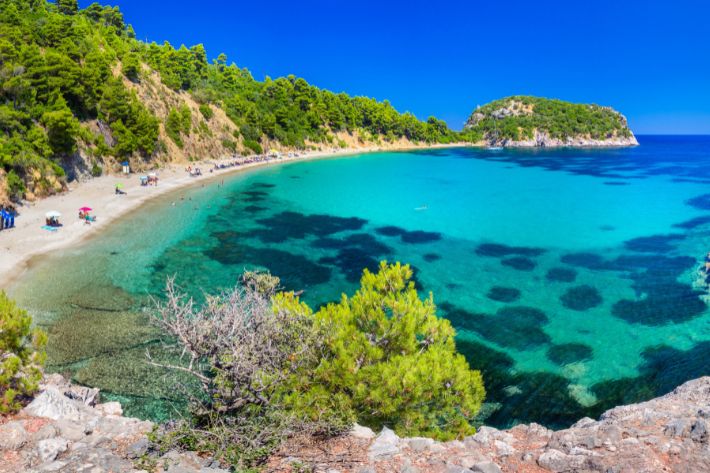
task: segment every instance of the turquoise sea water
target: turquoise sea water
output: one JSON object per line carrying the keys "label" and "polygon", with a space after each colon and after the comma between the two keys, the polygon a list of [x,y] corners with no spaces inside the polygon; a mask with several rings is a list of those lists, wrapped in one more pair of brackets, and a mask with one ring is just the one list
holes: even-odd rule
{"label": "turquoise sea water", "polygon": [[313,306],[337,299],[340,293],[354,291],[363,267],[374,268],[381,259],[413,264],[420,291],[433,293],[441,315],[449,318],[458,329],[458,347],[474,367],[482,370],[488,391],[488,424],[500,426],[533,421],[556,427],[569,425],[584,415],[594,416],[614,405],[646,399],[667,392],[684,381],[710,372],[710,313],[697,288],[697,268],[710,247],[710,137],[641,137],[641,146],[633,149],[496,151],[457,149],[371,154],[273,166],[227,177],[222,188],[214,182],[173,194],[150,203],[86,244],[40,260],[10,292],[50,331],[50,369],[70,374],[79,382],[98,386],[127,405],[130,413],[157,418],[172,416],[182,401],[170,378],[145,363],[145,348],[160,358],[159,334],[146,323],[144,312],[172,274],[185,290],[197,295],[233,285],[244,268],[265,267],[280,277],[286,289],[304,290],[304,298]]}

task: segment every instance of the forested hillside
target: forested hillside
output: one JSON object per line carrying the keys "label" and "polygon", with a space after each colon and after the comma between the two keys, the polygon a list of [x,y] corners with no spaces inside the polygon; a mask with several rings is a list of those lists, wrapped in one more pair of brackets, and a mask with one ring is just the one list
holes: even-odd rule
{"label": "forested hillside", "polygon": [[267,148],[346,147],[346,139],[372,143],[400,140],[423,142],[450,142],[457,138],[444,122],[431,117],[424,123],[409,113],[400,114],[389,102],[338,94],[313,86],[294,76],[256,81],[248,70],[228,61],[222,53],[211,62],[203,45],[174,47],[167,43],[160,45],[138,41],[132,27],[127,24],[119,8],[94,4],[81,11],[76,0],[58,0],[56,4],[41,0],[3,0],[0,4],[0,198],[40,197],[64,189],[68,173],[100,175],[127,158],[138,169],[166,160],[216,157],[226,153],[260,153]]}

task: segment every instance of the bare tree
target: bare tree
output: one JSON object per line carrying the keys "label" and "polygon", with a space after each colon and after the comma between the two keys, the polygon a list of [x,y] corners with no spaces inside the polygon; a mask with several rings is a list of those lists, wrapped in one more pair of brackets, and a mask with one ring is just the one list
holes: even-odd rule
{"label": "bare tree", "polygon": [[198,380],[202,388],[201,404],[196,414],[220,413],[225,414],[241,409],[248,405],[269,406],[275,402],[273,395],[294,372],[317,361],[319,343],[313,329],[313,317],[309,314],[272,308],[271,294],[262,292],[255,284],[246,284],[216,296],[207,296],[204,304],[198,308],[193,299],[182,294],[175,285],[174,279],[168,279],[166,286],[166,300],[159,304],[151,320],[176,339],[182,363],[169,365],[156,362],[148,351],[149,364],[169,369],[187,372]]}

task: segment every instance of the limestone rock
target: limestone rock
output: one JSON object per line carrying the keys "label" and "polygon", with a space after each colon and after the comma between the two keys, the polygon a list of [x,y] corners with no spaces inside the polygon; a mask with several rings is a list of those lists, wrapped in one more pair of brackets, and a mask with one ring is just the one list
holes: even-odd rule
{"label": "limestone rock", "polygon": [[42,440],[53,438],[59,435],[60,431],[58,427],[53,424],[49,423],[42,427],[32,435],[32,441],[35,442]]}
{"label": "limestone rock", "polygon": [[50,439],[42,440],[37,443],[37,449],[39,457],[43,462],[53,462],[59,454],[65,452],[68,447],[68,440],[61,438],[54,438]]}
{"label": "limestone rock", "polygon": [[150,443],[147,438],[141,438],[136,442],[132,444],[128,447],[128,454],[129,458],[138,458],[145,454],[148,450]]}
{"label": "limestone rock", "polygon": [[545,469],[555,472],[563,472],[569,468],[569,460],[568,455],[558,450],[550,449],[541,454],[538,460],[538,464]]}
{"label": "limestone rock", "polygon": [[88,408],[81,403],[70,399],[65,396],[58,389],[49,386],[27,406],[23,410],[23,414],[34,417],[43,417],[55,420],[66,419],[76,421],[81,421],[92,416]]}
{"label": "limestone rock", "polygon": [[686,436],[689,432],[690,424],[687,419],[676,419],[666,424],[664,431],[665,434],[671,437],[682,437]]}
{"label": "limestone rock", "polygon": [[83,439],[86,435],[85,430],[85,425],[80,423],[69,420],[63,419],[59,419],[55,425],[59,430],[62,437],[67,439],[71,441],[79,441]]}
{"label": "limestone rock", "polygon": [[369,459],[379,459],[388,457],[396,454],[400,452],[399,443],[399,437],[391,429],[384,427],[379,435],[375,439],[370,446],[368,453]]}
{"label": "limestone rock", "polygon": [[366,439],[370,439],[375,438],[376,434],[370,428],[360,425],[356,423],[350,431],[350,435],[356,438]]}
{"label": "limestone rock", "polygon": [[471,471],[475,472],[486,473],[502,473],[501,468],[496,464],[492,462],[488,461],[486,462],[480,462],[475,464],[471,467]]}
{"label": "limestone rock", "polygon": [[697,419],[692,425],[690,431],[690,437],[693,441],[700,442],[708,442],[708,427],[706,421],[702,419]]}
{"label": "limestone rock", "polygon": [[0,450],[16,451],[24,445],[28,441],[29,435],[20,421],[14,421],[1,425],[0,426]]}
{"label": "limestone rock", "polygon": [[435,443],[433,439],[417,437],[407,439],[407,443],[410,449],[416,452],[420,452],[429,450],[434,443]]}
{"label": "limestone rock", "polygon": [[86,405],[91,406],[95,406],[99,399],[100,392],[98,388],[92,388],[81,386],[72,386],[64,391],[64,395],[71,399],[79,401]]}

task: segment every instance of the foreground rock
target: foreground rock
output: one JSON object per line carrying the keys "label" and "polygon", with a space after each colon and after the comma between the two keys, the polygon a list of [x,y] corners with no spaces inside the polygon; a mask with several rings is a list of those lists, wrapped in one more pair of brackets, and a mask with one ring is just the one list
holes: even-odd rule
{"label": "foreground rock", "polygon": [[153,423],[136,419],[123,417],[120,404],[113,402],[98,404],[99,390],[69,385],[61,376],[53,375],[46,379],[42,392],[18,415],[4,420],[0,427],[0,473],[28,472],[115,473],[141,472],[141,460],[155,472],[194,473],[223,473],[211,459],[203,459],[192,453],[182,454],[171,451],[160,457],[145,457],[149,444],[146,436],[153,428]]}
{"label": "foreground rock", "polygon": [[374,473],[385,472],[487,473],[510,472],[593,472],[616,473],[672,472],[693,473],[710,472],[710,377],[704,377],[684,384],[668,395],[643,403],[614,408],[602,415],[600,420],[582,419],[569,429],[554,432],[536,424],[522,425],[503,431],[483,426],[475,435],[462,440],[442,443],[422,438],[400,438],[388,428],[377,435],[365,428],[359,426],[348,436],[318,444],[308,439],[298,439],[285,446],[270,462],[270,471],[296,471],[293,465],[309,465],[314,471]]}
{"label": "foreground rock", "polygon": [[[378,434],[365,427],[356,426],[349,435],[325,441],[303,438],[292,439],[265,465],[265,471],[294,471],[375,473],[386,472],[421,473],[580,472],[626,473],[662,472],[697,473],[710,471],[710,376],[685,383],[668,395],[648,402],[615,408],[603,414],[600,420],[582,419],[570,428],[555,432],[536,424],[522,425],[503,431],[483,426],[475,435],[459,441],[441,443],[425,438],[401,438],[387,428]],[[163,455],[152,452],[146,435],[153,429],[153,423],[123,417],[119,403],[98,403],[99,391],[70,385],[58,375],[48,377],[41,393],[19,415],[3,419],[0,425],[0,472],[48,472],[125,473],[149,470],[158,473],[226,473],[215,460],[189,452],[170,451]]]}

